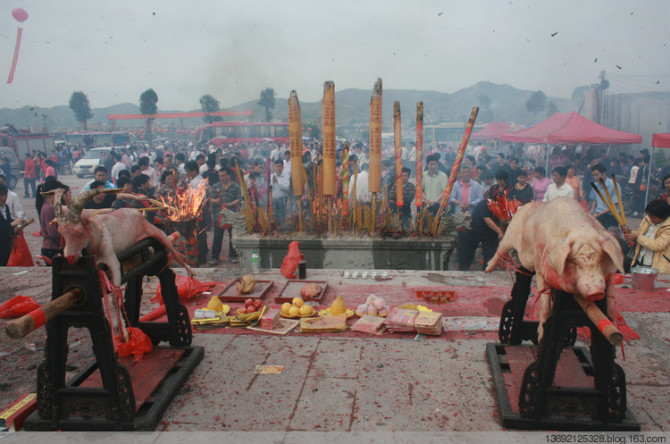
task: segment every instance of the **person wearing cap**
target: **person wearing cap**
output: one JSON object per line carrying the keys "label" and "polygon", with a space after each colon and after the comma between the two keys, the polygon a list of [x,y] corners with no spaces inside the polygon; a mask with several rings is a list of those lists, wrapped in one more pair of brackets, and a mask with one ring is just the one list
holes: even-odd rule
{"label": "person wearing cap", "polygon": [[670,258],[670,204],[663,200],[658,199],[650,202],[645,208],[646,215],[641,222],[637,231],[625,233],[623,238],[627,241],[636,243],[635,252],[633,257],[632,264],[650,267],[657,269],[660,274],[670,274],[670,261],[665,257]]}

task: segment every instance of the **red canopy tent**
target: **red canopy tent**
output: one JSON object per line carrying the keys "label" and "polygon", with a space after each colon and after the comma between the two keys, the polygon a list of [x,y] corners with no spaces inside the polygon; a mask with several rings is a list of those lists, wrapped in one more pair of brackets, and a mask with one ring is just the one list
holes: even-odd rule
{"label": "red canopy tent", "polygon": [[[511,133],[504,133],[499,137],[504,141],[544,144],[557,143],[579,143],[602,144],[619,144],[642,143],[642,136],[610,129],[589,120],[575,112],[568,113],[557,113],[542,122],[529,128]],[[549,149],[547,149],[546,164],[544,168],[548,168],[549,156]]]}
{"label": "red canopy tent", "polygon": [[[654,153],[656,147],[666,148],[670,148],[670,133],[654,133],[652,139],[652,149],[651,158],[653,163]],[[647,205],[650,185],[651,175],[652,168],[648,168],[649,172],[647,180],[646,190],[645,195],[645,206]]]}
{"label": "red canopy tent", "polygon": [[652,147],[657,147],[670,148],[670,133],[655,133],[654,135],[653,133],[652,143]]}
{"label": "red canopy tent", "polygon": [[569,113],[556,113],[544,121],[527,129],[511,133],[503,133],[500,138],[506,141],[529,143],[579,143],[602,144],[619,144],[642,143],[642,136],[615,130],[603,126],[589,120],[575,112]]}
{"label": "red canopy tent", "polygon": [[500,139],[501,134],[506,133],[511,131],[511,126],[504,122],[492,122],[483,129],[472,134],[470,138],[472,140],[491,140]]}

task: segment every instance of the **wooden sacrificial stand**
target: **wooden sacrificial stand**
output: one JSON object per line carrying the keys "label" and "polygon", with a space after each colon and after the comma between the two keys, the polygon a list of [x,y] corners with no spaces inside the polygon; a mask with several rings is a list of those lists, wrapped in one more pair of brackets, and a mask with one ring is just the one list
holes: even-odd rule
{"label": "wooden sacrificial stand", "polygon": [[[552,313],[545,322],[543,338],[538,345],[520,345],[525,340],[538,344],[537,323],[522,320],[530,291],[532,273],[522,269],[517,272],[511,300],[503,308],[499,332],[500,344],[487,343],[487,353],[493,376],[503,427],[521,429],[558,430],[583,430],[638,431],[641,427],[627,409],[625,373],[615,362],[615,349],[613,344],[621,340],[617,334],[612,335],[607,330],[604,335],[594,321],[591,308],[602,315],[606,310],[606,297],[589,308],[589,316],[574,296],[554,289]],[[587,326],[590,331],[590,347],[575,346],[577,327]]]}
{"label": "wooden sacrificial stand", "polygon": [[[52,300],[46,307],[68,293],[77,295],[72,305],[56,315],[46,317],[47,335],[44,360],[38,368],[37,395],[37,410],[24,423],[26,430],[68,430],[75,431],[112,430],[153,430],[179,389],[201,360],[204,354],[202,347],[190,347],[192,335],[187,309],[179,303],[174,274],[168,265],[168,254],[164,247],[152,239],[147,239],[117,254],[122,266],[122,282],[127,284],[124,301],[129,326],[141,328],[149,337],[154,345],[154,352],[144,355],[141,361],[134,362],[132,356],[119,359],[115,351],[110,323],[104,313],[103,307],[105,298],[93,256],[85,256],[72,266],[61,256],[55,257],[52,278]],[[95,361],[69,381],[65,381],[68,350],[67,336],[70,327],[87,328],[91,335]],[[161,292],[165,303],[168,322],[139,322],[143,277],[157,275],[161,284]],[[156,346],[162,341],[168,341],[170,346]]]}

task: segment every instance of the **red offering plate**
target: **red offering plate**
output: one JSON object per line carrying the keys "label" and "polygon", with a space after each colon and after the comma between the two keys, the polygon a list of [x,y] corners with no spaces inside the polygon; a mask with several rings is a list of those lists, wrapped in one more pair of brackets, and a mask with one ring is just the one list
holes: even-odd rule
{"label": "red offering plate", "polygon": [[253,292],[246,294],[238,292],[236,284],[237,284],[237,280],[233,280],[227,284],[220,284],[214,287],[212,291],[212,296],[218,296],[221,301],[226,302],[243,302],[247,299],[262,299],[267,293],[273,285],[273,280],[256,280],[254,290]]}
{"label": "red offering plate", "polygon": [[279,303],[292,302],[293,298],[297,297],[301,297],[301,290],[304,285],[311,283],[317,284],[321,286],[321,291],[318,295],[307,300],[304,302],[311,301],[320,302],[326,290],[328,285],[327,281],[309,280],[288,280],[284,285],[279,293],[275,298],[275,303]]}

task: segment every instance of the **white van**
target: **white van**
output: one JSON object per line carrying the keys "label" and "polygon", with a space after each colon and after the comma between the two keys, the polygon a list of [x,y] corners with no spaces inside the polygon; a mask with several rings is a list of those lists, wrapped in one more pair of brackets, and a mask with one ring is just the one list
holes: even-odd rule
{"label": "white van", "polygon": [[116,152],[120,152],[126,148],[124,147],[114,147],[110,146],[108,147],[103,147],[93,148],[87,151],[85,155],[76,162],[73,169],[75,174],[80,178],[87,176],[93,176],[95,168],[99,165],[103,165],[105,160],[107,159],[111,150],[115,150]]}

